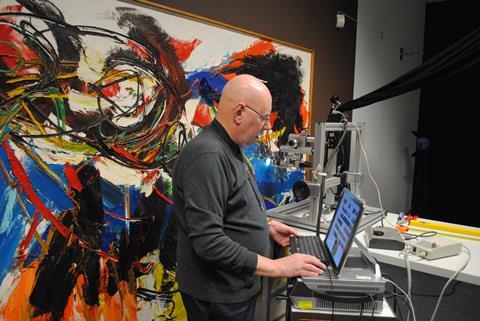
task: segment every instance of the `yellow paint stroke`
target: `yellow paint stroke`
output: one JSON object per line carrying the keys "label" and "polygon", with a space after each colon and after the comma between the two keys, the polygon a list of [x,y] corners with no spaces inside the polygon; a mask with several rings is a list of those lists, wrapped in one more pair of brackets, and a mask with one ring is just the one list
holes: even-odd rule
{"label": "yellow paint stroke", "polygon": [[46,133],[43,127],[36,119],[33,114],[24,101],[22,101],[21,104],[22,108],[24,108],[32,121],[37,127],[39,131],[43,134],[47,134]]}
{"label": "yellow paint stroke", "polygon": [[40,93],[34,93],[30,95],[29,98],[42,98],[59,99],[64,99],[68,98],[68,94],[58,94],[54,93],[50,94]]}
{"label": "yellow paint stroke", "polygon": [[39,76],[35,74],[30,74],[32,75],[27,75],[20,77],[9,79],[5,82],[8,84],[10,84],[24,81],[35,80],[39,80],[40,78]]}
{"label": "yellow paint stroke", "polygon": [[263,199],[266,200],[272,204],[272,205],[277,206],[279,205],[273,198],[265,196],[263,196]]}
{"label": "yellow paint stroke", "polygon": [[[157,263],[154,270],[154,285],[155,291],[161,291],[163,281],[169,282],[170,281],[174,281],[174,286],[172,290],[178,289],[178,285],[175,280],[176,274],[167,270],[166,272],[168,276],[166,280],[163,279],[164,269],[163,265],[161,263]],[[179,291],[174,293],[173,298],[175,308],[172,314],[172,319],[179,321],[186,321],[187,319],[186,311]],[[170,306],[166,309],[171,308]]]}
{"label": "yellow paint stroke", "polygon": [[258,142],[262,144],[267,144],[271,141],[277,139],[285,133],[286,127],[282,127],[281,129],[277,131],[273,131],[269,133],[263,135],[258,138]]}
{"label": "yellow paint stroke", "polygon": [[21,86],[7,92],[7,96],[10,98],[13,98],[20,95],[26,91],[26,90],[27,89],[22,86]]}
{"label": "yellow paint stroke", "polygon": [[77,72],[70,72],[72,73],[68,73],[62,74],[57,76],[57,79],[62,79],[73,78],[77,76]]}

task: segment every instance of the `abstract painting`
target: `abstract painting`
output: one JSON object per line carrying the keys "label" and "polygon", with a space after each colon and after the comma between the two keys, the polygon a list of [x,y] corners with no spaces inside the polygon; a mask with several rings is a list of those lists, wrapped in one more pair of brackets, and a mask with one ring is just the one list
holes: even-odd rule
{"label": "abstract painting", "polygon": [[287,139],[288,135],[308,128],[313,55],[311,51],[252,33],[159,6],[109,0],[96,1],[0,0],[0,255],[0,320],[16,321],[81,320],[187,320],[175,280],[175,228],[172,222],[171,171],[181,147],[214,119],[222,87],[236,74],[251,74],[265,81],[273,95],[272,130],[245,151],[253,166],[267,206],[271,208],[286,203],[292,183],[304,177],[301,172],[281,170],[272,166],[272,155]]}

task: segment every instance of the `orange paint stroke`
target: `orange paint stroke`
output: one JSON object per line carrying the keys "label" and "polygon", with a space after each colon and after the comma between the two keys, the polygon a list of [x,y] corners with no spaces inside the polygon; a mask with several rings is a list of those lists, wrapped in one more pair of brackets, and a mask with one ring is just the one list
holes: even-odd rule
{"label": "orange paint stroke", "polygon": [[[19,280],[4,306],[0,310],[0,316],[9,321],[22,321],[31,320],[31,312],[29,298],[31,292],[33,287],[36,272],[36,268],[23,268],[20,272],[18,276]],[[36,317],[35,321],[41,321],[42,319],[38,319]],[[42,320],[50,320],[48,319],[44,319]]]}
{"label": "orange paint stroke", "polygon": [[115,152],[123,156],[127,159],[133,162],[137,165],[139,165],[139,159],[135,156],[130,153],[121,146],[120,146],[117,144],[113,144],[111,147]]}
{"label": "orange paint stroke", "polygon": [[251,45],[246,49],[242,51],[236,53],[231,56],[232,61],[233,60],[242,58],[246,56],[254,56],[267,55],[267,54],[275,52],[275,48],[273,44],[270,40],[258,40]]}

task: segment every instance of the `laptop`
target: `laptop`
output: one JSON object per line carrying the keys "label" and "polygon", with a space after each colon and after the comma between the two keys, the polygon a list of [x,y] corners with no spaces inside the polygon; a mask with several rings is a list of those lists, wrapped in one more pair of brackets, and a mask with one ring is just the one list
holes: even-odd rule
{"label": "laptop", "polygon": [[[361,218],[364,210],[364,205],[350,190],[344,188],[339,199],[338,204],[330,224],[324,241],[321,240],[319,230],[320,224],[317,224],[315,236],[303,236],[292,238],[290,252],[297,253],[309,254],[317,257],[325,264],[333,269],[338,275],[344,266]],[[320,221],[320,212],[317,220]]]}

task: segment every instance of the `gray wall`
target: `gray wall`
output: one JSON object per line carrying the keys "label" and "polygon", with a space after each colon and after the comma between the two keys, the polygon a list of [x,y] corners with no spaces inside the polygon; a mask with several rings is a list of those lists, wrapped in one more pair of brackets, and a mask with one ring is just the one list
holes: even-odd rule
{"label": "gray wall", "polygon": [[[422,63],[421,53],[423,46],[425,11],[425,4],[423,0],[358,0],[358,17],[354,85],[354,97],[357,98],[382,86],[414,68]],[[410,209],[414,167],[414,159],[410,156],[415,150],[415,138],[411,131],[417,129],[419,102],[420,94],[418,90],[352,111],[352,120],[366,122],[365,146],[373,176],[379,185],[384,207],[393,212],[405,211]],[[362,196],[368,204],[379,205],[377,192],[365,169],[365,179],[362,188]],[[414,53],[400,61],[399,56],[401,47]],[[383,40],[377,32],[383,32]]]}

